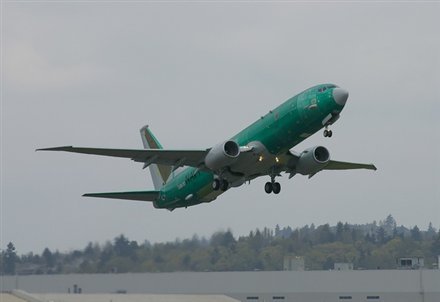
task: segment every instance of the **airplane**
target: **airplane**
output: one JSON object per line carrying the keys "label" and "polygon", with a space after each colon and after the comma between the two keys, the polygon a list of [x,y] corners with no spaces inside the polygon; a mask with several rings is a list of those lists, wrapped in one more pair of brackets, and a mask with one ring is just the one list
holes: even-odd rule
{"label": "airplane", "polygon": [[231,138],[223,141],[208,149],[196,150],[176,150],[164,149],[147,125],[140,129],[144,149],[118,149],[88,148],[67,146],[37,149],[37,151],[60,151],[126,158],[143,163],[143,169],[149,167],[155,190],[143,191],[96,193],[87,193],[82,196],[143,201],[151,201],[154,208],[171,210],[211,202],[231,187],[238,187],[258,177],[267,176],[271,179],[264,186],[265,193],[279,194],[282,186],[275,179],[283,173],[288,173],[290,178],[297,174],[305,175],[310,178],[322,170],[338,170],[361,169],[377,170],[374,164],[352,163],[331,160],[329,150],[322,146],[315,146],[298,153],[290,149],[323,128],[323,137],[332,137],[332,131],[328,128],[338,120],[349,96],[348,91],[333,84],[322,84],[310,88],[289,99]]}

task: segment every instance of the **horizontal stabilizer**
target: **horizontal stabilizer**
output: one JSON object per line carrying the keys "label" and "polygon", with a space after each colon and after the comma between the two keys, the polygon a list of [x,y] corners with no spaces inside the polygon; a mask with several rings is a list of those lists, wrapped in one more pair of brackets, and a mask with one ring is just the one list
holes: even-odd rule
{"label": "horizontal stabilizer", "polygon": [[82,196],[89,197],[109,198],[116,199],[125,199],[129,200],[146,201],[155,201],[159,199],[159,196],[160,192],[158,191],[134,191],[130,192],[119,192],[97,193],[87,193]]}

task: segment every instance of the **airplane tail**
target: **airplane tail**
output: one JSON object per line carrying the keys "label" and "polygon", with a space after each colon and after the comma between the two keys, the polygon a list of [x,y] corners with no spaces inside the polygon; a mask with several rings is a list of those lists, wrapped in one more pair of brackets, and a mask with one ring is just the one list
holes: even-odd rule
{"label": "airplane tail", "polygon": [[[170,177],[172,171],[172,167],[168,166],[155,164],[151,164],[149,167],[151,174],[155,190],[160,190]],[[141,136],[144,148],[147,149],[163,149],[162,145],[159,142],[150,130],[148,124],[140,129]]]}

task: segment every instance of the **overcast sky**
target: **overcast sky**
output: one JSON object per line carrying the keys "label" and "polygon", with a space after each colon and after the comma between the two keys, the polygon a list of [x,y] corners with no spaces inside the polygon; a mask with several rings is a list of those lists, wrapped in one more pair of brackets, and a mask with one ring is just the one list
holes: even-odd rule
{"label": "overcast sky", "polygon": [[[429,222],[440,228],[440,126],[440,66],[439,3],[353,3],[217,2],[64,2],[60,3],[44,2],[3,2],[2,34],[3,68],[1,155],[1,249],[11,240],[20,254],[32,251],[40,253],[44,247],[64,251],[83,247],[90,241],[103,242],[123,233],[132,240],[158,242],[189,238],[194,234],[209,236],[216,231],[230,228],[236,236],[248,234],[251,229],[267,227],[345,222],[364,223],[382,219],[391,213],[400,224],[426,229]],[[283,189],[280,195],[266,195],[263,187],[268,178],[263,177],[239,188],[232,189],[213,202],[171,212],[154,209],[150,203],[80,197],[82,193],[153,189],[149,172],[130,160],[54,152],[34,152],[36,148],[66,145],[118,148],[142,148],[139,128],[148,123],[165,148],[207,148],[232,136],[270,110],[301,91],[319,83],[334,83],[348,90],[350,97],[339,121],[332,127],[333,138],[323,138],[321,131],[294,148],[297,152],[319,144],[330,149],[332,159],[376,164],[378,171],[323,171],[310,180],[300,174],[289,181],[287,175],[279,179]]]}

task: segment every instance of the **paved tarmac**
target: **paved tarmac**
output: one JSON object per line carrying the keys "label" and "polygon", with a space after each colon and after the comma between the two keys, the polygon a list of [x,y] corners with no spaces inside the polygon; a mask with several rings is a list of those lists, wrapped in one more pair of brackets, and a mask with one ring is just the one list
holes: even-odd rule
{"label": "paved tarmac", "polygon": [[10,294],[4,293],[0,293],[0,301],[3,302],[25,302],[25,301],[14,296]]}

